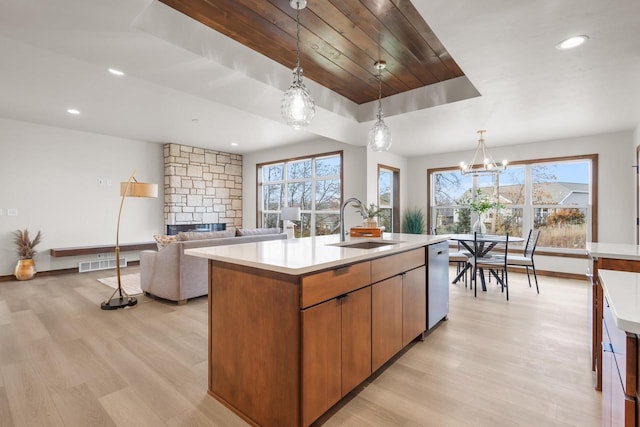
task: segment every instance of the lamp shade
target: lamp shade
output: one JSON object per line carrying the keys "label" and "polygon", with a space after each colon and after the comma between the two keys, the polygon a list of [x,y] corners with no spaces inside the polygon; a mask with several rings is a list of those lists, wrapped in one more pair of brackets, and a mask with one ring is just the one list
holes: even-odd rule
{"label": "lamp shade", "polygon": [[120,195],[124,197],[134,197],[157,198],[158,196],[158,188],[157,184],[138,182],[120,182]]}
{"label": "lamp shade", "polygon": [[299,207],[283,207],[282,210],[282,220],[285,221],[299,221],[301,218],[301,211]]}

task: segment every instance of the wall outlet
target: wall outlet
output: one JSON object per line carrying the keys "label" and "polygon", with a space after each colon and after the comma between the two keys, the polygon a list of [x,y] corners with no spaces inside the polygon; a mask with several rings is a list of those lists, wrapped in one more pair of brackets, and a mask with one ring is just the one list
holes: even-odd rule
{"label": "wall outlet", "polygon": [[18,209],[16,208],[7,208],[7,216],[18,216]]}

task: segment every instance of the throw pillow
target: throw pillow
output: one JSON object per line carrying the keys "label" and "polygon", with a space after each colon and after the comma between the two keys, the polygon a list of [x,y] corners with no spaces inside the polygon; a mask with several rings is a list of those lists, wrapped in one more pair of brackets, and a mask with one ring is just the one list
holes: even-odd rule
{"label": "throw pillow", "polygon": [[182,232],[178,233],[177,241],[181,241],[197,240],[210,239],[223,238],[230,237],[234,237],[234,230],[226,230],[224,231],[200,232],[196,231],[190,232]]}
{"label": "throw pillow", "polygon": [[256,228],[254,229],[237,229],[236,232],[236,236],[251,236],[258,235],[273,234],[277,234],[281,233],[279,228]]}
{"label": "throw pillow", "polygon": [[172,243],[176,241],[177,236],[173,235],[153,235],[154,238],[157,243],[158,250],[162,249]]}

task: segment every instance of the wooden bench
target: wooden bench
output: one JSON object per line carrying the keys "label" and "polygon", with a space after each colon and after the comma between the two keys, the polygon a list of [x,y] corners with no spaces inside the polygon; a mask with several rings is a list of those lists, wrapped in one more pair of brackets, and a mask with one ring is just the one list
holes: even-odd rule
{"label": "wooden bench", "polygon": [[[85,246],[61,248],[50,248],[50,255],[53,257],[65,257],[83,255],[92,255],[106,253],[115,253],[115,244],[111,245],[91,246]],[[148,250],[157,250],[157,242],[143,242],[141,243],[134,243],[122,244],[119,246],[120,252]]]}

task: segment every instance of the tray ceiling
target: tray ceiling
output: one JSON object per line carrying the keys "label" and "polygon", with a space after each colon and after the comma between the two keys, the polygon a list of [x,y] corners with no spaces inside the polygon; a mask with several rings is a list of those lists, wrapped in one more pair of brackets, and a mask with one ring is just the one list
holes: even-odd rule
{"label": "tray ceiling", "polygon": [[[305,76],[358,104],[370,102],[378,98],[377,71],[372,64],[379,59],[388,62],[383,75],[383,98],[465,75],[412,4],[408,1],[374,0],[311,0],[305,9],[300,11],[301,36],[301,64]],[[295,67],[296,33],[296,10],[290,7],[289,0],[159,0],[165,4],[289,68]]]}

